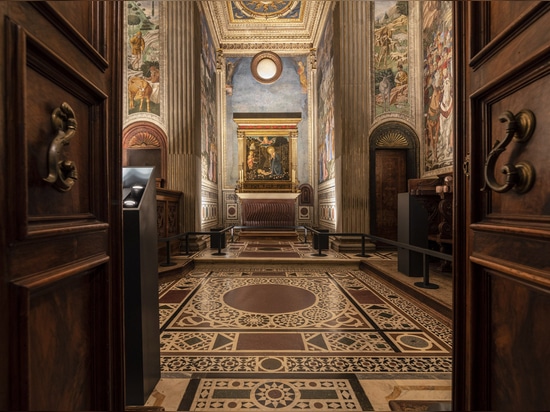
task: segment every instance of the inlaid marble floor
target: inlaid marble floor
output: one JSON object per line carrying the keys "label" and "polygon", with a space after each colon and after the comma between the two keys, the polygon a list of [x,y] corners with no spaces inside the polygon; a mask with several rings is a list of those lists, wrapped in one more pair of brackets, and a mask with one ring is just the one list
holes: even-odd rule
{"label": "inlaid marble floor", "polygon": [[451,395],[451,349],[452,333],[447,322],[418,306],[385,283],[349,264],[325,263],[209,262],[196,261],[196,268],[181,278],[162,283],[159,287],[162,378],[147,402],[148,406],[163,406],[165,410],[202,411],[286,410],[317,411],[332,410],[389,411],[391,400],[415,400],[448,401]]}

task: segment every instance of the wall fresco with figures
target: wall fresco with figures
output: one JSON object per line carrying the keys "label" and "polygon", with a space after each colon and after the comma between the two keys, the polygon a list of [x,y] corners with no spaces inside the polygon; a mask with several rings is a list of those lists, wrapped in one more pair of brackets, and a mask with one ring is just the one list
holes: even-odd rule
{"label": "wall fresco with figures", "polygon": [[424,82],[423,87],[424,116],[425,120],[424,129],[425,134],[424,149],[424,173],[443,173],[451,170],[453,159],[454,114],[453,95],[453,48],[452,1],[424,1],[422,5],[422,40],[424,57],[423,78]]}
{"label": "wall fresco with figures", "polygon": [[373,36],[375,91],[375,116],[400,113],[406,115],[410,113],[409,88],[409,4],[405,1],[375,1],[374,6],[374,31]]}
{"label": "wall fresco with figures", "polygon": [[317,49],[318,98],[317,131],[318,181],[319,185],[318,200],[318,214],[319,224],[325,228],[334,229],[336,225],[335,162],[335,151],[336,137],[335,133],[334,94],[334,57],[333,42],[334,32],[332,13],[326,23],[323,35]]}
{"label": "wall fresco with figures", "polygon": [[149,113],[160,116],[161,112],[161,64],[160,29],[159,25],[160,17],[159,1],[129,1],[124,3],[126,8],[127,26],[127,75],[128,115],[139,113]]}
{"label": "wall fresco with figures", "polygon": [[218,182],[218,170],[217,166],[218,162],[217,142],[216,109],[216,61],[215,52],[211,36],[203,15],[202,17],[201,32],[202,47],[201,50],[201,148],[202,173],[202,178],[214,183]]}
{"label": "wall fresco with figures", "polygon": [[334,66],[333,61],[334,57],[333,48],[333,25],[332,18],[329,18],[325,27],[322,39],[317,50],[318,96],[318,113],[317,117],[318,131],[318,136],[317,140],[319,169],[318,182],[322,183],[335,178],[335,141],[334,118]]}
{"label": "wall fresco with figures", "polygon": [[200,62],[201,78],[201,171],[202,178],[201,189],[201,205],[202,209],[201,216],[201,225],[203,229],[217,225],[219,216],[218,199],[218,132],[216,115],[217,111],[216,94],[216,55],[211,35],[203,15],[201,15],[201,58]]}

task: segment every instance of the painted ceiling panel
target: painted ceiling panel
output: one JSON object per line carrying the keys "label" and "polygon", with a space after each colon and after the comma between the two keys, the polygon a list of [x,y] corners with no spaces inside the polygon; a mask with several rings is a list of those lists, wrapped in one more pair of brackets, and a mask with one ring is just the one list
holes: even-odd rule
{"label": "painted ceiling panel", "polygon": [[219,45],[227,52],[233,51],[238,52],[269,49],[275,51],[302,51],[310,49],[325,20],[327,12],[332,5],[332,1],[263,0],[250,0],[248,1],[204,1],[202,5],[210,25]]}

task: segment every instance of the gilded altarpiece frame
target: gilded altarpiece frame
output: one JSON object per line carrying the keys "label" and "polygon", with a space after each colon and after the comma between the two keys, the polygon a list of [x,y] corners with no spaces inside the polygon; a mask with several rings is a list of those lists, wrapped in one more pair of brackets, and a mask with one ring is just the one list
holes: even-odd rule
{"label": "gilded altarpiece frame", "polygon": [[237,185],[237,192],[243,193],[248,192],[296,192],[299,184],[297,177],[297,146],[298,130],[297,126],[301,119],[300,113],[293,113],[289,118],[284,114],[272,114],[272,116],[244,118],[237,116],[233,118],[238,126],[237,130],[239,161],[239,179]]}

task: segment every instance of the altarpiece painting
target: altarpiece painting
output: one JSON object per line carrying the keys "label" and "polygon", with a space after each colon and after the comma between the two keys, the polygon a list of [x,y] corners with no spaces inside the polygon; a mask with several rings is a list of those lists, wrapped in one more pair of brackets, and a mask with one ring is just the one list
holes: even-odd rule
{"label": "altarpiece painting", "polygon": [[238,123],[239,156],[239,173],[238,192],[295,192],[297,184],[296,175],[296,160],[297,124],[301,119],[295,116],[285,117],[281,114],[277,116],[273,114],[262,117],[241,118],[237,116],[234,120]]}

